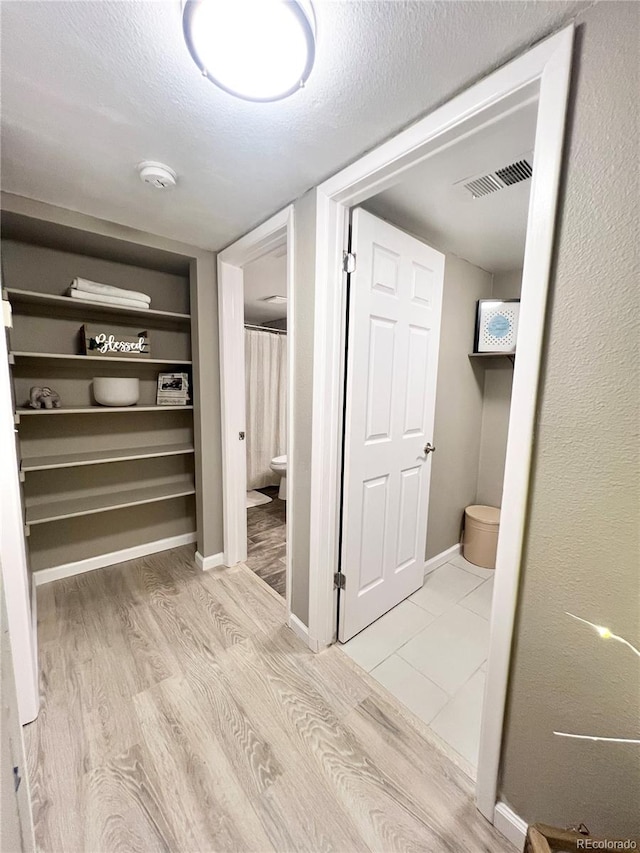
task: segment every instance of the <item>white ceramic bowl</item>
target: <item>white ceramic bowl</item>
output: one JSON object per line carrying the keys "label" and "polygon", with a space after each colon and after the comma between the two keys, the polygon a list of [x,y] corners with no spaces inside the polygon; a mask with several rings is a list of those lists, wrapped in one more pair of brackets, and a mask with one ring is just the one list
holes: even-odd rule
{"label": "white ceramic bowl", "polygon": [[93,382],[93,391],[96,402],[105,406],[113,406],[117,407],[135,405],[139,399],[139,379],[126,377],[94,377]]}

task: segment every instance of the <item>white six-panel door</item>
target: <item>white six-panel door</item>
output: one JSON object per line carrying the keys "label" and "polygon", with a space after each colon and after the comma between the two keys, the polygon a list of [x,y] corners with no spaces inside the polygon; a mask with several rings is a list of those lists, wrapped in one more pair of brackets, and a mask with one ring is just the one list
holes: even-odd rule
{"label": "white six-panel door", "polygon": [[356,257],[356,269],[350,280],[344,454],[342,550],[341,570],[346,582],[340,596],[339,638],[343,643],[419,588],[423,582],[430,474],[432,454],[424,452],[427,444],[433,442],[433,435],[444,266],[444,255],[409,235],[359,208],[352,214],[352,251]]}

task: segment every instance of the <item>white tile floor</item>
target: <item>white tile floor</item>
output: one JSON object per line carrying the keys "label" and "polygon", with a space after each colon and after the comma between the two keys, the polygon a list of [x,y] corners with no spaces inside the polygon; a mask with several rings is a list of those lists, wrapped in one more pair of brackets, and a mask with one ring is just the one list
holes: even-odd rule
{"label": "white tile floor", "polygon": [[489,631],[489,624],[494,572],[476,566],[459,555],[427,576],[422,588],[344,645],[342,649],[428,725],[443,740],[475,768],[477,764]]}

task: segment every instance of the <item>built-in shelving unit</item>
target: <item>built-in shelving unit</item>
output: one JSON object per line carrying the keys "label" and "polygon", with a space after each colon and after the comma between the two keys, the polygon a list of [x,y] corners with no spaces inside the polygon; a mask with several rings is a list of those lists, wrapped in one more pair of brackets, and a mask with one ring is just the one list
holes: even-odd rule
{"label": "built-in shelving unit", "polygon": [[[39,245],[39,224],[29,227],[18,216],[18,225],[27,232],[27,240],[3,238],[3,298],[10,302],[13,321],[9,343],[23,495],[25,529],[32,571],[86,562],[92,565],[104,555],[174,536],[180,539],[196,530],[194,405],[156,406],[157,373],[192,371],[190,288],[190,259],[151,249],[127,248],[121,239],[89,239],[99,250],[96,256],[86,254],[88,241],[72,229],[43,227],[48,243]],[[83,355],[81,328],[85,323],[98,324],[115,334],[136,335],[143,328],[149,335],[151,357]],[[153,308],[143,309],[104,304],[63,295],[73,278],[80,277],[149,294]],[[102,376],[138,376],[141,396],[137,405],[122,407],[98,406],[92,392],[92,378]],[[48,385],[61,394],[61,408],[35,409],[28,406],[30,387]],[[125,256],[124,264],[117,255],[121,250]]]}

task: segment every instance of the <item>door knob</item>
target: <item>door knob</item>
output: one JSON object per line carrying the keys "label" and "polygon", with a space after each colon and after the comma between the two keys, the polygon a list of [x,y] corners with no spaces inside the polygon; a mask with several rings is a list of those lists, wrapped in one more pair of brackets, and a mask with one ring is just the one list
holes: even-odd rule
{"label": "door knob", "polygon": [[436,448],[429,442],[425,445],[424,449],[424,453],[427,455],[430,453],[435,452]]}

